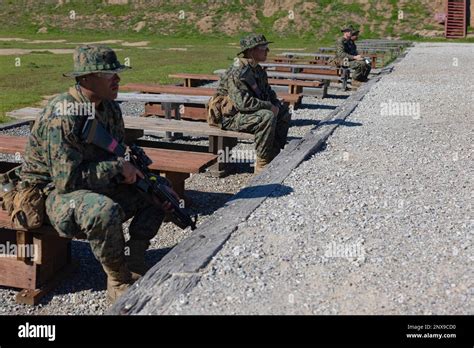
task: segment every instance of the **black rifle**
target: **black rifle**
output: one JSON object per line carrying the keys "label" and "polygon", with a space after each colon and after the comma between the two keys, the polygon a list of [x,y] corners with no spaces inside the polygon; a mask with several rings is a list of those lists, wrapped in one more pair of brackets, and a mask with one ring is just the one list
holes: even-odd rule
{"label": "black rifle", "polygon": [[[186,229],[189,225],[193,231],[196,228],[197,215],[192,219],[185,209],[182,208],[174,196],[169,192],[168,188],[167,181],[159,176],[152,173],[148,168],[152,161],[139,146],[133,144],[129,146],[128,158],[130,162],[144,174],[144,179],[137,178],[136,185],[138,189],[147,194],[158,199],[161,203],[170,202],[173,209],[172,216],[172,222],[176,224],[179,228]],[[115,140],[105,129],[100,122],[95,119],[88,119],[85,123],[82,132],[82,137],[86,142],[97,146],[119,157],[126,157],[126,149]]]}

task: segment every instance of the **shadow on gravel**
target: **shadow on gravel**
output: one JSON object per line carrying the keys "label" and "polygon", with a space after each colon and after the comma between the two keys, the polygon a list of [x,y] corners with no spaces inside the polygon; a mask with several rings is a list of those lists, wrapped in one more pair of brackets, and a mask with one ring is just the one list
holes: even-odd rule
{"label": "shadow on gravel", "polygon": [[172,247],[169,248],[153,249],[148,250],[146,254],[146,262],[147,266],[151,267],[160,261],[168,252],[172,250]]}
{"label": "shadow on gravel", "polygon": [[344,120],[339,119],[335,119],[337,120],[334,120],[322,122],[319,123],[318,126],[331,125],[337,125],[350,127],[361,126],[364,124],[357,122],[352,122]]}
{"label": "shadow on gravel", "polygon": [[[192,200],[192,204],[191,209],[200,215],[210,215],[225,204],[234,195],[230,193],[207,192],[192,190],[186,190],[186,195]],[[212,204],[209,203],[212,202]]]}
{"label": "shadow on gravel", "polygon": [[249,199],[265,197],[269,196],[272,197],[280,197],[285,196],[293,192],[292,188],[288,186],[280,184],[267,184],[263,185],[250,186],[245,188],[237,195],[235,195],[228,201],[232,201],[236,199]]}
{"label": "shadow on gravel", "polygon": [[299,109],[318,110],[333,110],[337,108],[338,107],[333,105],[315,104],[302,104],[300,108]]}
{"label": "shadow on gravel", "polygon": [[290,126],[295,126],[299,127],[308,126],[314,126],[320,123],[320,120],[301,119],[292,119],[291,122]]}
{"label": "shadow on gravel", "polygon": [[345,99],[349,98],[350,95],[332,95],[328,94],[326,98],[337,99]]}

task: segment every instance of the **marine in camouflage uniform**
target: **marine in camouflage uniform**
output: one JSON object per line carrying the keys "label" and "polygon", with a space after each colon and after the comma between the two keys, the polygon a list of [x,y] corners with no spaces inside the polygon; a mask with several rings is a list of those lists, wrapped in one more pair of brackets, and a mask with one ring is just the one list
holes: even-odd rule
{"label": "marine in camouflage uniform", "polygon": [[[94,255],[101,263],[108,276],[109,297],[113,300],[121,294],[137,277],[126,268],[125,254],[130,253],[129,269],[143,274],[145,252],[149,245],[149,240],[155,236],[163,220],[164,212],[144,199],[142,195],[134,185],[119,183],[118,177],[123,172],[124,160],[93,145],[84,143],[81,139],[81,130],[88,116],[71,109],[59,108],[59,106],[70,105],[83,106],[92,104],[77,85],[67,92],[52,99],[35,121],[25,152],[25,160],[22,166],[21,179],[31,184],[45,186],[48,193],[46,201],[46,211],[51,224],[61,236],[72,237],[82,234],[86,235]],[[119,63],[113,50],[104,46],[81,46],[75,49],[74,57],[75,71],[67,76],[80,77],[99,72],[103,74],[115,74],[128,68]],[[95,110],[95,117],[120,144],[124,142],[124,123],[119,105],[115,101],[103,99]],[[121,224],[133,216],[129,229],[130,239],[126,245]]]}
{"label": "marine in camouflage uniform", "polygon": [[358,35],[359,31],[354,29],[352,26],[347,26],[341,30],[344,34],[344,36],[338,39],[336,43],[336,63],[340,66],[348,66],[352,71],[352,79],[359,81],[366,81],[371,70],[371,65],[366,63],[365,60],[356,60],[355,57],[359,55],[356,44],[351,38],[352,35]]}
{"label": "marine in camouflage uniform", "polygon": [[[242,51],[238,54],[245,53],[243,58],[237,57],[232,65],[220,79],[217,95],[228,96],[236,107],[238,113],[230,117],[224,117],[222,124],[222,129],[255,134],[257,160],[256,167],[257,172],[272,160],[286,144],[289,125],[291,117],[288,107],[280,102],[268,82],[267,73],[249,53],[250,50],[258,46],[266,47],[269,43],[263,35],[251,34],[240,41]],[[272,110],[272,106],[280,108],[276,117]]]}

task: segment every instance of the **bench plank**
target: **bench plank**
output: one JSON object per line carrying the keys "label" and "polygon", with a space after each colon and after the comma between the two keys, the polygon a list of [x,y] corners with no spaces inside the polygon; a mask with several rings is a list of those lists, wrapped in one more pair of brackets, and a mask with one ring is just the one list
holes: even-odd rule
{"label": "bench plank", "polygon": [[[316,88],[325,86],[319,81],[304,81],[285,79],[271,79],[271,77],[268,81],[270,85],[278,85],[295,86],[308,87],[312,87]],[[180,73],[178,74],[173,74],[167,75],[171,78],[176,78],[200,81],[217,81],[221,78],[217,75],[207,74],[192,74]]]}
{"label": "bench plank", "polygon": [[124,117],[125,123],[127,127],[132,128],[144,129],[146,134],[153,134],[157,132],[162,132],[166,131],[175,132],[179,132],[192,135],[213,136],[254,140],[254,135],[246,133],[223,130],[219,128],[209,126],[207,123],[201,122],[156,118],[152,118]]}
{"label": "bench plank", "polygon": [[[191,173],[198,173],[202,171],[217,160],[217,156],[209,153],[195,152],[189,152],[174,150],[150,148],[144,148],[145,152],[154,161],[150,166],[151,169],[166,172]],[[23,155],[27,141],[27,137],[20,137],[0,135],[0,153],[6,153],[13,154],[18,153]]]}
{"label": "bench plank", "polygon": [[[173,94],[192,95],[213,96],[216,92],[217,88],[200,88],[179,86],[169,85],[147,84],[143,83],[130,83],[119,87],[123,91],[131,91],[146,93],[153,93],[160,94],[164,93]],[[301,96],[297,94],[281,93],[277,93],[277,96],[287,102],[295,103],[301,100]]]}
{"label": "bench plank", "polygon": [[[267,76],[271,78],[275,77],[278,78],[294,79],[303,80],[317,80],[322,81],[326,80],[335,81],[340,81],[340,78],[338,76],[328,75],[312,74],[292,73],[288,73],[272,71],[267,71]],[[222,74],[225,70],[220,69],[215,71],[213,71],[217,74]]]}
{"label": "bench plank", "polygon": [[[127,129],[139,129],[144,130],[145,134],[154,134],[167,131],[176,132],[180,132],[193,135],[226,137],[253,140],[255,135],[245,133],[223,130],[219,128],[210,126],[206,123],[202,122],[198,122],[178,120],[172,120],[156,118],[144,118],[128,116],[124,116],[125,125]],[[42,110],[39,108],[35,108],[35,113],[31,112],[33,108],[27,108],[25,115],[22,111],[24,109],[20,109],[7,113],[9,117],[15,115],[19,118],[27,120],[34,120]]]}

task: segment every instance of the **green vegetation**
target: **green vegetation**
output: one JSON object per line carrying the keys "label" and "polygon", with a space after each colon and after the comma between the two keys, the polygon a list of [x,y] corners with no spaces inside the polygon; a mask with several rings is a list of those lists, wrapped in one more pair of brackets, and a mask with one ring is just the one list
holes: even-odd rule
{"label": "green vegetation", "polygon": [[[269,16],[262,0],[186,0],[178,2],[160,0],[132,1],[123,5],[108,5],[106,0],[72,0],[59,6],[57,1],[37,0],[0,0],[0,37],[25,39],[21,41],[0,41],[0,49],[34,49],[38,51],[28,54],[0,55],[0,122],[6,122],[5,112],[22,107],[36,105],[46,96],[65,91],[72,81],[61,75],[72,68],[71,54],[52,54],[48,49],[72,49],[77,43],[118,39],[129,42],[148,41],[147,49],[123,46],[120,42],[107,44],[116,49],[121,60],[129,58],[133,70],[122,75],[122,83],[135,82],[171,83],[168,74],[178,72],[210,73],[214,70],[228,66],[238,50],[239,38],[246,32],[262,32],[275,43],[271,48],[289,49],[303,48],[310,52],[319,46],[330,46],[340,34],[340,26],[346,23],[345,18],[362,29],[362,39],[389,36],[410,40],[446,41],[442,38],[422,38],[415,32],[421,30],[442,30],[442,26],[433,22],[427,6],[429,0],[412,0],[401,7],[396,0],[371,0],[367,3],[338,0],[319,0],[303,10],[303,1],[296,1],[292,10],[304,22],[285,20],[291,9],[275,6]],[[223,25],[230,18],[239,17],[249,25],[241,31],[237,25],[233,31]],[[213,16],[211,32],[203,34],[197,24],[203,16]],[[134,27],[142,21],[147,25],[139,32],[133,31]],[[405,11],[405,20],[398,20],[398,9]],[[31,42],[31,40],[65,40],[62,42]],[[39,28],[47,28],[47,33],[37,34]],[[20,58],[21,64],[17,67],[15,58]],[[474,42],[473,38],[458,42]],[[184,13],[185,19],[179,18],[180,13]],[[69,17],[75,13],[75,20]],[[187,49],[182,51],[173,48]]]}

